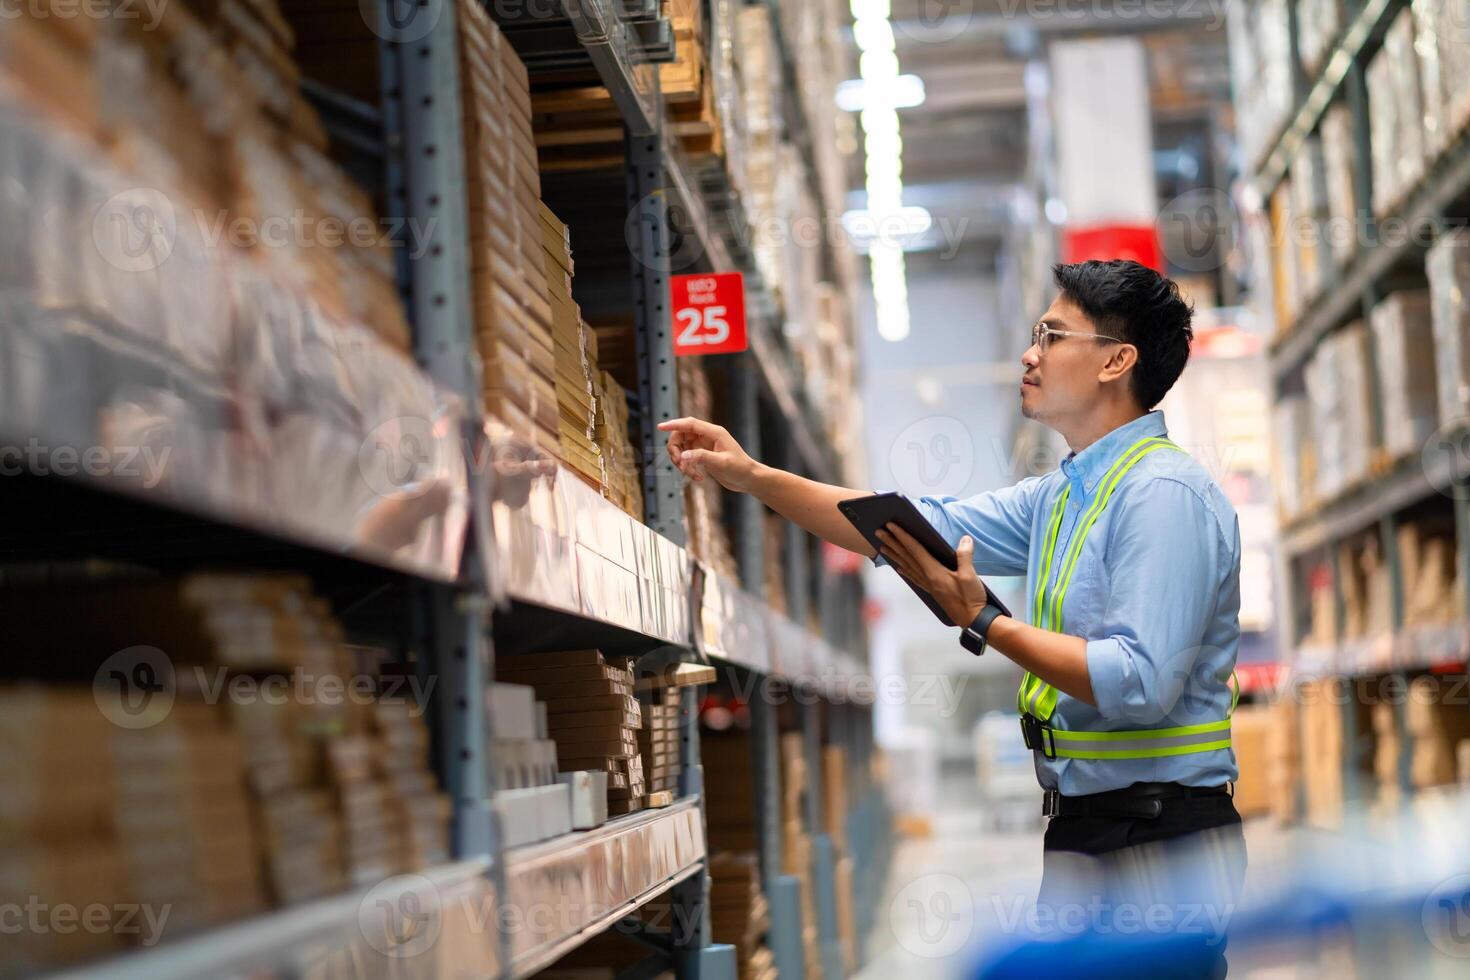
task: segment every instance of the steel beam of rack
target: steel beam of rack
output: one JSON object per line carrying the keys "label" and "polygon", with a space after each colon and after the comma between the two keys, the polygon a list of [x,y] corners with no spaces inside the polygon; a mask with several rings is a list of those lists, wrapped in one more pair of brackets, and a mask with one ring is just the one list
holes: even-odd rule
{"label": "steel beam of rack", "polygon": [[672,258],[668,197],[664,184],[664,144],[659,132],[641,137],[629,132],[626,143],[628,164],[628,204],[637,228],[637,251],[631,257],[634,291],[635,338],[637,347],[646,521],[654,530],[678,544],[686,544],[682,488],[683,476],[667,457],[668,434],[659,431],[656,424],[679,417],[679,393],[668,302],[670,269]]}
{"label": "steel beam of rack", "polygon": [[[403,18],[391,0],[379,0],[380,55],[390,203],[400,217],[416,220],[427,236],[425,247],[406,264],[406,300],[414,331],[416,357],[433,379],[463,399],[469,440],[479,438],[481,373],[474,337],[463,133],[461,127],[457,8],[453,4],[415,5]],[[430,589],[424,600],[430,669],[438,675],[436,723],[441,772],[454,807],[454,855],[488,857],[497,899],[507,896],[497,831],[489,804],[494,788],[486,755],[489,735],[483,693],[494,673],[487,600],[494,550],[489,546],[488,489],[484,469],[471,464],[469,475],[478,542],[467,549],[472,558],[460,589]],[[509,963],[507,936],[497,929],[498,962]],[[433,18],[425,34],[423,18]]]}
{"label": "steel beam of rack", "polygon": [[618,107],[629,133],[638,137],[656,135],[662,113],[656,74],[641,65],[637,44],[631,43],[629,27],[623,20],[615,0],[563,0],[562,6],[578,37],[595,66],[604,85]]}

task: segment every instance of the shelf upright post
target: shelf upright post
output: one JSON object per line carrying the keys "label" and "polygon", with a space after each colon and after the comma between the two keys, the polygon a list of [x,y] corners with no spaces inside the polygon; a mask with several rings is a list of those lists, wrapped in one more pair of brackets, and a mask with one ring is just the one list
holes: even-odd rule
{"label": "shelf upright post", "polygon": [[667,191],[665,187],[662,127],[647,136],[626,135],[630,221],[637,223],[631,264],[634,287],[635,338],[638,362],[640,426],[642,437],[644,495],[647,523],[656,531],[679,545],[686,544],[681,475],[667,456],[668,434],[658,431],[657,423],[679,417],[679,397],[669,309],[669,273],[672,267],[673,249]]}
{"label": "shelf upright post", "polygon": [[[465,419],[465,445],[476,446],[480,437],[480,364],[474,342],[458,58],[454,4],[415,5],[405,15],[392,0],[379,0],[377,26],[387,152],[390,211],[419,225],[426,243],[419,255],[400,260],[417,359],[438,385],[461,397]],[[435,729],[441,771],[453,806],[455,856],[498,855],[498,837],[489,806],[492,789],[486,759],[488,725],[482,692],[493,675],[493,652],[488,631],[488,575],[493,552],[471,540],[460,585],[421,590],[431,670],[437,673]],[[490,531],[483,514],[488,502],[487,477],[470,457],[468,468],[478,540],[487,542]],[[495,894],[505,898],[504,861],[492,861]],[[509,963],[504,936],[500,936],[500,961]]]}

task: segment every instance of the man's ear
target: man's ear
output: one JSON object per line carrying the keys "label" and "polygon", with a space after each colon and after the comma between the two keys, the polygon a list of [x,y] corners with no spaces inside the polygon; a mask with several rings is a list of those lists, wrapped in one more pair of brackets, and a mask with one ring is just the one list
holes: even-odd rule
{"label": "man's ear", "polygon": [[1100,370],[1098,376],[1099,383],[1105,383],[1115,381],[1123,377],[1137,364],[1138,356],[1137,348],[1130,344],[1119,344],[1114,346],[1108,358]]}

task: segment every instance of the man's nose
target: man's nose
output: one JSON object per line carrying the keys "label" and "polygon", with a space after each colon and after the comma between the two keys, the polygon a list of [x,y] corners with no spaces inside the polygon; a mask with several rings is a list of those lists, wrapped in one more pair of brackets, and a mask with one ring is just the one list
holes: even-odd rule
{"label": "man's nose", "polygon": [[1023,354],[1021,360],[1024,366],[1029,368],[1033,368],[1039,365],[1040,357],[1040,352],[1039,348],[1036,344],[1032,344]]}

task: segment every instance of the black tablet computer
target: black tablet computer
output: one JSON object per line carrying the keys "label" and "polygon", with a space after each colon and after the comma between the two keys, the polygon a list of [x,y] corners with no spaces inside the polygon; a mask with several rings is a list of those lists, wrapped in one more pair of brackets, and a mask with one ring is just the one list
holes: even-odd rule
{"label": "black tablet computer", "polygon": [[[884,493],[840,501],[837,506],[841,512],[877,551],[883,547],[876,532],[889,523],[895,523],[913,537],[941,564],[953,571],[957,566],[956,552],[943,537],[922,515],[909,499],[899,493]],[[955,624],[928,592],[904,579],[941,622],[949,626],[970,624]],[[987,586],[988,601],[1009,618],[1012,614]]]}

